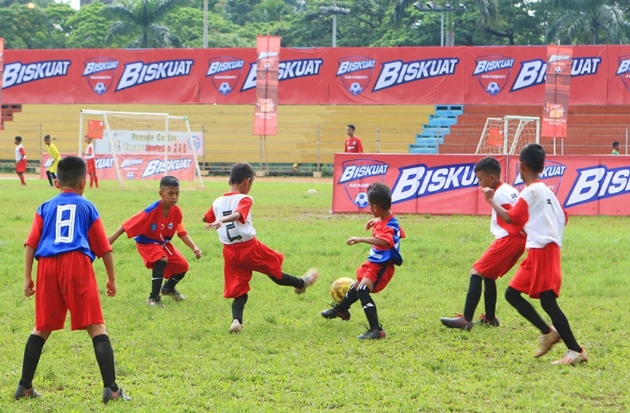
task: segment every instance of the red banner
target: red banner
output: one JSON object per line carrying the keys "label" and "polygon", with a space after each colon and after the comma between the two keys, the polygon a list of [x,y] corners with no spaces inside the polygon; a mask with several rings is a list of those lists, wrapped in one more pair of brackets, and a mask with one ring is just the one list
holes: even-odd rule
{"label": "red banner", "polygon": [[277,116],[278,94],[278,79],[280,52],[280,46],[281,38],[278,36],[257,36],[257,53],[258,57],[256,67],[256,96],[254,120],[254,135],[277,135]]}
{"label": "red banner", "polygon": [[93,139],[103,139],[104,127],[104,122],[97,120],[88,120],[87,125],[87,132],[86,137]]}
{"label": "red banner", "polygon": [[[2,82],[3,78],[3,71],[4,67],[3,63],[4,57],[4,42],[3,38],[0,38],[0,106],[1,108],[2,100],[2,92],[3,86]],[[2,131],[3,127],[3,125],[1,121],[0,122],[0,132]]]}
{"label": "red banner", "polygon": [[[278,63],[278,104],[507,104],[540,106],[544,99],[547,62],[547,46],[501,46],[497,47],[411,47],[389,48],[282,48],[282,58]],[[9,50],[5,51],[4,90],[3,103],[23,104],[28,103],[62,104],[67,103],[142,104],[256,104],[257,54],[255,49],[161,49],[139,50],[106,49],[102,50]],[[574,46],[570,65],[571,81],[569,100],[571,105],[630,104],[630,46],[598,46]]]}
{"label": "red banner", "polygon": [[[474,172],[474,165],[483,155],[399,155],[377,154],[335,154],[332,210],[339,213],[356,212],[369,213],[366,194],[368,186],[375,182],[383,182],[392,189],[392,208],[395,213],[415,213],[485,215],[490,213],[490,207],[484,199]],[[615,215],[630,216],[630,166],[626,157],[602,156],[548,156],[541,178],[553,191],[570,215]],[[494,156],[501,164],[505,181],[519,189],[523,188],[524,183],[518,171],[518,155],[510,156]]]}
{"label": "red banner", "polygon": [[543,110],[543,115],[541,125],[541,136],[550,137],[566,138],[567,134],[568,107],[569,103],[572,63],[572,47],[568,46],[548,46],[548,52]]}

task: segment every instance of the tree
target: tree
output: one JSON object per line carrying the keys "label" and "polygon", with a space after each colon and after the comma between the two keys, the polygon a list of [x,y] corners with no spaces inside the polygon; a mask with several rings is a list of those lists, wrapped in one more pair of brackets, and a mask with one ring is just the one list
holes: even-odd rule
{"label": "tree", "polygon": [[103,12],[105,6],[100,2],[94,2],[89,4],[82,6],[76,14],[67,20],[67,24],[70,29],[67,43],[69,48],[104,48],[106,36],[109,31],[109,23]]}
{"label": "tree", "polygon": [[106,44],[114,38],[121,36],[128,40],[126,46],[134,48],[154,48],[177,47],[181,46],[181,40],[176,36],[172,34],[169,28],[161,23],[165,16],[177,6],[181,0],[126,0],[120,3],[111,4],[105,7],[105,13],[120,20],[114,21],[106,38]]}
{"label": "tree", "polygon": [[627,31],[629,27],[629,23],[625,16],[622,8],[615,2],[603,0],[552,0],[550,13],[549,28],[546,39],[550,42],[560,41],[565,44],[602,44],[607,43],[611,44],[628,43]]}

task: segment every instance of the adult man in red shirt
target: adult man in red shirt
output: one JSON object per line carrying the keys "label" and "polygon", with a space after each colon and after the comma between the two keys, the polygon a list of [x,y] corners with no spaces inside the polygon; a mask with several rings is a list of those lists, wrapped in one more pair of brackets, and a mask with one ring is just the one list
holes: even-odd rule
{"label": "adult man in red shirt", "polygon": [[344,152],[347,153],[363,153],[363,149],[361,139],[355,135],[355,127],[352,123],[347,126],[347,133],[348,137],[345,141]]}

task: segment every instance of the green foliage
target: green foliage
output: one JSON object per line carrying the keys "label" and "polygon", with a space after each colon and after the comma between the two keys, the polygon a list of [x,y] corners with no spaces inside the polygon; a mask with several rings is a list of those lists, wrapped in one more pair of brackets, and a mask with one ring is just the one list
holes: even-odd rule
{"label": "green foliage", "polygon": [[[449,330],[440,325],[439,318],[461,310],[465,300],[470,267],[493,240],[488,230],[488,217],[398,215],[407,236],[400,245],[405,259],[388,288],[373,297],[388,338],[375,342],[361,342],[355,338],[367,323],[359,305],[353,306],[351,321],[323,320],[318,313],[329,305],[328,287],[338,276],[354,276],[355,268],[366,259],[367,245],[346,246],[346,237],[363,235],[367,214],[330,214],[332,182],[278,182],[268,178],[256,179],[251,194],[254,198],[253,219],[260,240],[285,254],[284,271],[298,276],[314,265],[320,269],[320,280],[303,295],[295,295],[291,288],[281,288],[259,273],[254,275],[245,312],[245,328],[239,336],[226,332],[231,322],[230,301],[223,298],[222,248],[214,231],[204,231],[200,218],[214,198],[228,190],[225,177],[206,181],[206,190],[182,191],[179,202],[189,234],[205,254],[198,262],[178,238],[172,242],[190,261],[191,269],[178,288],[188,299],[180,304],[166,298],[166,309],[149,308],[145,303],[151,278],[132,241],[122,236],[114,245],[118,292],[115,298],[104,297],[105,272],[100,259],[93,263],[101,289],[105,320],[115,353],[118,383],[134,398],[129,404],[109,403],[107,412],[360,412],[370,409],[382,412],[624,412],[630,404],[625,382],[630,366],[630,348],[626,338],[627,298],[630,294],[630,259],[618,246],[629,245],[628,217],[571,217],[565,233],[562,262],[564,275],[560,303],[580,344],[585,345],[591,361],[575,368],[548,365],[565,350],[560,342],[542,359],[533,358],[538,332],[498,295],[499,328],[475,328],[470,332]],[[14,179],[0,181],[0,273],[5,285],[0,291],[0,345],[2,349],[0,412],[103,412],[100,400],[101,383],[90,339],[84,332],[54,332],[45,347],[34,382],[43,399],[16,401],[10,400],[19,378],[24,346],[33,325],[34,299],[23,297],[23,246],[36,206],[57,193],[41,180],[29,179],[25,189]],[[157,199],[157,183],[121,190],[112,182],[103,182],[101,190],[87,190],[85,195],[97,205],[108,233],[112,233],[121,222]],[[504,290],[514,270],[498,281],[499,291]],[[313,187],[317,195],[306,194]]]}

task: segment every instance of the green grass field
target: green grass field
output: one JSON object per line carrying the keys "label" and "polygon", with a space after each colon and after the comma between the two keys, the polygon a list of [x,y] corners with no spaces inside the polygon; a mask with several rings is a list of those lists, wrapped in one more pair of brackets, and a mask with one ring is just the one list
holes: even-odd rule
{"label": "green grass field", "polygon": [[[513,271],[498,282],[500,328],[475,327],[471,332],[448,330],[441,325],[438,318],[462,311],[471,265],[491,242],[488,217],[405,215],[398,216],[407,236],[400,249],[405,260],[388,288],[374,297],[387,339],[368,343],[355,339],[368,325],[359,305],[354,304],[351,321],[324,320],[318,313],[330,305],[328,287],[335,278],[354,275],[356,267],[366,259],[368,245],[346,246],[346,237],[363,234],[368,215],[330,215],[332,183],[276,182],[258,178],[251,193],[254,198],[253,219],[260,241],[285,254],[284,271],[301,276],[310,266],[318,266],[321,279],[302,296],[256,273],[245,312],[245,327],[241,335],[229,335],[231,301],[222,298],[223,281],[221,247],[214,231],[204,231],[201,217],[214,199],[228,189],[226,180],[208,181],[205,190],[181,191],[180,203],[188,231],[205,255],[198,261],[179,239],[173,242],[191,262],[191,269],[178,288],[188,299],[178,304],[166,297],[164,309],[149,308],[145,303],[150,287],[150,272],[144,268],[133,241],[122,237],[114,245],[119,295],[111,299],[103,295],[106,277],[102,261],[95,261],[106,322],[114,349],[119,383],[133,399],[131,403],[100,404],[101,382],[90,339],[85,332],[55,331],[45,346],[34,383],[43,399],[12,401],[12,396],[20,376],[24,345],[34,323],[34,300],[23,296],[23,244],[38,204],[57,194],[43,181],[29,180],[25,189],[16,180],[0,180],[0,274],[6,284],[0,291],[0,412],[213,412],[624,412],[630,405],[627,383],[630,366],[627,305],[630,294],[629,217],[571,217],[565,233],[563,255],[564,282],[559,303],[569,319],[577,339],[588,351],[590,362],[577,367],[549,365],[566,350],[562,342],[540,359],[533,359],[539,333],[507,304],[502,294]],[[157,188],[119,189],[114,182],[105,182],[102,189],[85,192],[98,208],[109,234],[127,218],[157,199]],[[317,189],[317,195],[307,195],[309,188]],[[476,315],[483,312],[483,298]]]}

